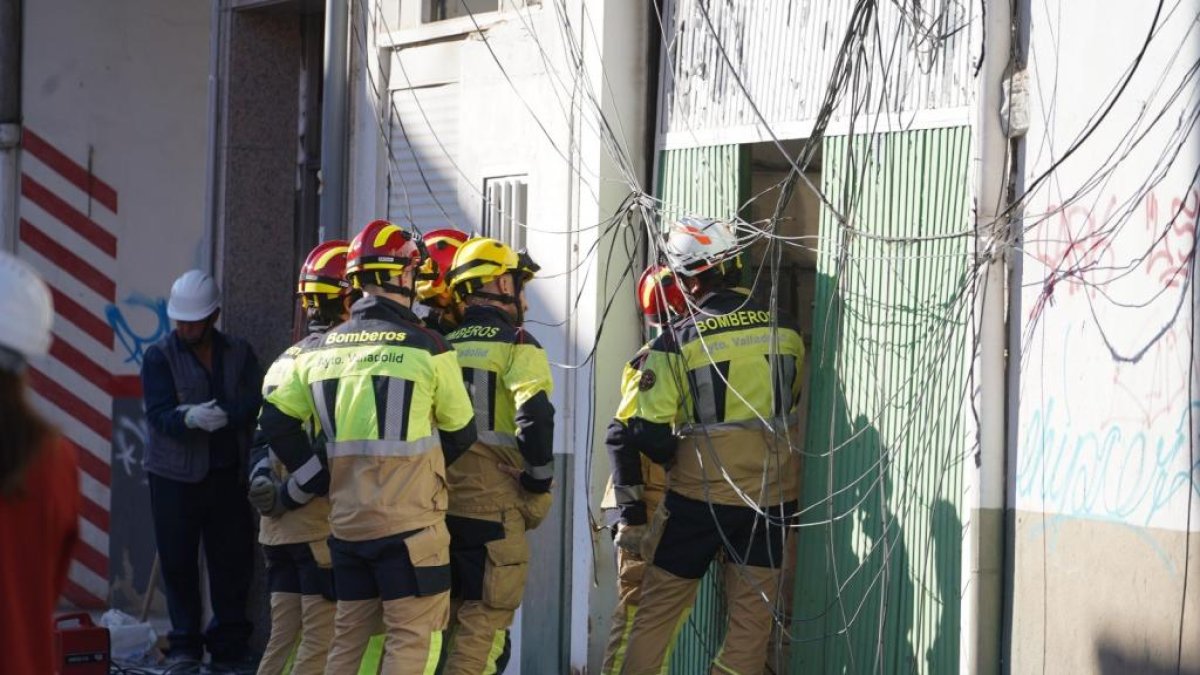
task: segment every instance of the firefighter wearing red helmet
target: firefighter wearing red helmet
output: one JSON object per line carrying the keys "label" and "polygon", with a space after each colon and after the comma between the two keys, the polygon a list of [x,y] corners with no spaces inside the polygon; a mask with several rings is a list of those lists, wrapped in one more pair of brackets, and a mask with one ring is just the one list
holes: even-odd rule
{"label": "firefighter wearing red helmet", "polygon": [[[312,481],[325,476],[323,451],[308,459],[305,465],[286,466],[271,449],[260,431],[252,448],[249,501],[261,513],[259,536],[267,566],[267,583],[270,594],[271,632],[259,666],[260,672],[282,672],[291,657],[293,675],[323,673],[333,630],[335,604],[333,576],[328,545],[330,501]],[[263,380],[264,398],[288,377],[298,354],[319,344],[327,331],[346,320],[354,293],[345,275],[349,242],[331,239],[316,246],[305,259],[297,284],[297,296],[305,309],[309,334],[284,352],[272,363]],[[321,447],[325,435],[309,418],[305,427],[314,446]]]}
{"label": "firefighter wearing red helmet", "polygon": [[[646,567],[639,548],[647,527],[648,514],[654,513],[664,494],[666,482],[665,471],[628,442],[628,435],[620,410],[607,429],[606,444],[612,470],[600,507],[617,518],[612,528],[617,558],[617,598],[601,673],[607,674],[619,671],[631,625],[640,601],[640,585]],[[646,323],[659,328],[687,314],[687,301],[677,279],[666,265],[655,264],[646,268],[639,279],[636,290],[637,303]],[[647,342],[624,367],[621,380],[622,406],[627,406],[637,390],[641,377],[640,368],[651,347]]]}
{"label": "firefighter wearing red helmet", "polygon": [[444,335],[453,330],[462,321],[462,304],[454,295],[446,282],[447,274],[453,263],[455,254],[470,237],[466,232],[448,228],[430,231],[422,237],[429,255],[419,270],[416,287],[417,299],[429,309],[424,320],[426,326]]}
{"label": "firefighter wearing red helmet", "polygon": [[316,454],[302,424],[312,417],[324,435],[329,469],[318,468],[317,478],[297,484],[299,491],[320,490],[322,480],[327,481],[330,504],[330,547],[337,599],[334,633],[325,672],[356,672],[381,608],[385,632],[382,672],[421,672],[426,665],[436,663],[449,614],[449,533],[444,522],[447,505],[446,468],[476,440],[473,412],[454,350],[436,333],[425,328],[412,310],[418,270],[427,255],[422,241],[406,229],[382,220],[369,223],[349,245],[346,276],[365,296],[351,306],[350,319],[324,334],[319,344],[297,355],[289,376],[267,397],[259,423],[274,451],[288,466],[305,466]]}

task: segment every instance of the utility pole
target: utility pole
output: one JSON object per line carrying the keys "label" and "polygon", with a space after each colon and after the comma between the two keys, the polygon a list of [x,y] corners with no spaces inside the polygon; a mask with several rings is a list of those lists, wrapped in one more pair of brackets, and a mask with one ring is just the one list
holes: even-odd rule
{"label": "utility pole", "polygon": [[22,0],[0,0],[0,250],[15,251],[16,241],[19,167],[18,161],[21,133],[22,4]]}
{"label": "utility pole", "polygon": [[319,239],[324,240],[333,237],[345,237],[348,233],[346,214],[347,167],[346,162],[347,134],[348,82],[347,84],[349,0],[325,0],[324,80],[322,109],[320,189],[319,210]]}
{"label": "utility pole", "polygon": [[1024,110],[1025,100],[1016,92],[1013,56],[1013,5],[1009,0],[987,3],[974,135],[976,192],[976,260],[979,264],[972,324],[974,328],[972,398],[978,420],[976,453],[964,463],[966,526],[963,545],[964,594],[962,601],[960,672],[978,675],[994,675],[1002,671],[1004,623],[1004,583],[1008,413],[1007,320],[1010,297],[1006,283],[1013,211],[1013,153],[1010,139],[1024,133],[1012,126],[1014,105]]}

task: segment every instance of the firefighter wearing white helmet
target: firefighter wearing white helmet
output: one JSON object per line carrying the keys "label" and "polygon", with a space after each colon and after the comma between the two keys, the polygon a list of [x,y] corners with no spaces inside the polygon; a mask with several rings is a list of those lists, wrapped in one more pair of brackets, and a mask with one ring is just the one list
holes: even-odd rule
{"label": "firefighter wearing white helmet", "polygon": [[758,674],[764,669],[787,531],[784,521],[795,513],[799,486],[799,440],[795,423],[804,351],[799,332],[777,322],[768,310],[739,288],[742,263],[736,230],[729,222],[686,217],[672,226],[664,246],[667,260],[696,309],[656,338],[642,363],[636,392],[622,404],[619,418],[625,425],[628,444],[669,468],[667,494],[653,518],[641,550],[650,564],[641,585],[641,604],[632,625],[621,674],[642,675],[666,670],[676,634],[693,602],[699,581],[722,548],[725,552],[729,626],[724,643],[712,665],[712,673]]}
{"label": "firefighter wearing white helmet", "polygon": [[26,263],[0,250],[0,311],[8,320],[0,322],[0,416],[5,431],[0,437],[0,599],[0,648],[6,673],[52,673],[63,667],[53,657],[52,615],[65,585],[72,551],[78,538],[79,486],[75,450],[34,408],[27,394],[29,380],[23,374],[31,361],[45,356],[51,343],[52,301],[48,288]]}
{"label": "firefighter wearing white helmet", "polygon": [[[199,661],[206,649],[218,664],[239,666],[247,656],[248,640],[252,627],[245,613],[253,566],[253,523],[247,502],[236,497],[245,493],[245,467],[261,398],[262,369],[249,343],[216,329],[221,295],[211,276],[199,270],[189,270],[172,284],[167,310],[176,328],[148,349],[144,355],[141,374],[149,437],[144,461],[150,487],[152,513],[171,623],[168,658],[175,662]],[[202,541],[207,558],[213,621],[204,628],[197,554]]]}

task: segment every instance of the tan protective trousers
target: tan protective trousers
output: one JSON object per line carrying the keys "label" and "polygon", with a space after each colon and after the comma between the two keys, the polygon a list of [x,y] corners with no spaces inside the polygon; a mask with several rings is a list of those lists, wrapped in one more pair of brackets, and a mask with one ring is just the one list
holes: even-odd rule
{"label": "tan protective trousers", "polygon": [[[441,648],[442,630],[448,620],[449,608],[449,591],[424,597],[413,596],[392,600],[382,601],[382,614],[385,631],[384,652],[380,670],[383,675],[432,675],[436,669]],[[353,675],[357,673],[369,639],[377,631],[377,618],[381,601],[375,600],[338,601],[334,625],[334,635],[329,653],[325,672],[331,675]]]}
{"label": "tan protective trousers", "polygon": [[[727,634],[710,672],[715,675],[761,675],[765,667],[773,623],[772,608],[777,602],[781,570],[727,563],[723,566],[729,619]],[[686,623],[701,580],[678,577],[651,564],[647,567],[641,586],[641,603],[635,615],[621,671],[622,675],[659,675],[667,672],[671,654],[677,636]]]}
{"label": "tan protective trousers", "polygon": [[[528,568],[529,550],[525,532],[526,520],[517,510],[507,510],[502,514],[494,514],[486,518],[504,521],[505,538],[486,543],[487,558],[484,569],[482,600],[455,600],[451,617],[450,645],[443,675],[488,675],[497,672],[497,661],[503,653],[507,642],[507,632],[523,596]],[[483,514],[472,514],[471,517],[480,518]]]}
{"label": "tan protective trousers", "polygon": [[607,646],[601,671],[602,675],[618,675],[624,662],[629,637],[640,601],[642,580],[647,566],[643,558],[617,546],[616,551],[617,573],[617,601],[613,614]]}
{"label": "tan protective trousers", "polygon": [[291,671],[292,675],[319,675],[325,671],[326,659],[333,633],[335,603],[319,595],[307,595],[275,592],[270,595],[271,623],[271,632],[257,671],[258,675],[281,675],[295,647],[295,656]]}

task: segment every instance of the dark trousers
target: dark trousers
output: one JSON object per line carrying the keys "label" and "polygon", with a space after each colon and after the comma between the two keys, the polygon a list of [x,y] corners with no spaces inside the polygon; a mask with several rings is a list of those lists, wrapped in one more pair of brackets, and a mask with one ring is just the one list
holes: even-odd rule
{"label": "dark trousers", "polygon": [[319,595],[330,601],[336,600],[332,567],[322,568],[314,557],[310,543],[299,543],[298,544],[262,545],[267,567],[267,585],[270,593],[289,593],[305,595]]}
{"label": "dark trousers", "polygon": [[[200,657],[205,646],[216,661],[239,660],[245,656],[252,625],[247,617],[247,600],[253,572],[254,529],[245,489],[237,468],[213,469],[200,483],[184,483],[148,473],[155,533],[172,630],[169,635],[170,654]],[[201,540],[205,551],[213,618],[202,636],[202,611],[198,557]]]}

